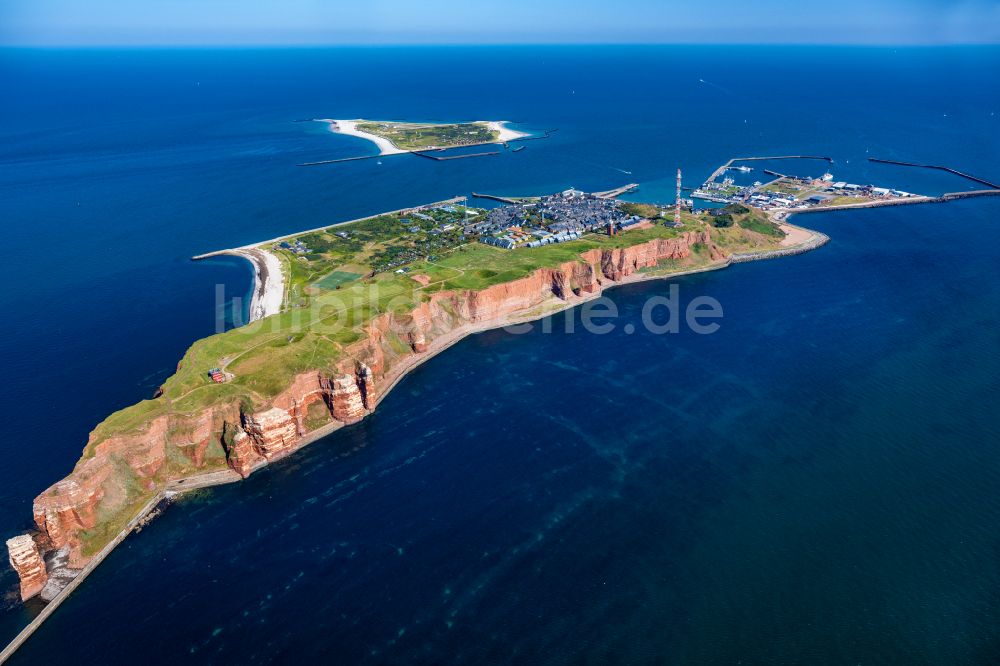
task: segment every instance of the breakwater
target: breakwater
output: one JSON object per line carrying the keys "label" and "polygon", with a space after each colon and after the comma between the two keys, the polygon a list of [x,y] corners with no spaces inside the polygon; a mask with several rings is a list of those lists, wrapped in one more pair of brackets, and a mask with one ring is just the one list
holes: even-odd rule
{"label": "breakwater", "polygon": [[600,192],[594,192],[593,195],[599,198],[612,199],[626,193],[632,192],[638,189],[639,185],[636,183],[630,183],[611,190]]}
{"label": "breakwater", "polygon": [[884,159],[869,157],[868,160],[875,163],[938,170],[953,174],[996,190],[1000,190],[1000,186],[989,181],[943,165],[933,165],[901,161]]}
{"label": "breakwater", "polygon": [[834,162],[832,157],[825,156],[803,155],[784,155],[782,156],[758,156],[738,157],[732,158],[714,171],[705,182],[705,184],[712,182],[727,170],[732,167],[733,163],[744,161],[758,161],[781,160],[798,159],[821,160],[830,163]]}
{"label": "breakwater", "polygon": [[370,155],[349,157],[301,163],[297,164],[297,166],[314,166],[346,162],[373,159],[383,157],[380,153],[375,155]]}
{"label": "breakwater", "polygon": [[814,232],[811,238],[799,245],[792,247],[782,249],[748,253],[736,253],[731,255],[728,259],[728,264],[735,264],[777,258],[805,253],[818,248],[826,244],[830,240],[828,236],[818,232]]}
{"label": "breakwater", "polygon": [[521,203],[515,199],[510,198],[497,195],[486,194],[473,192],[470,195],[475,198],[485,199],[497,201],[502,203],[514,205],[514,204]]}
{"label": "breakwater", "polygon": [[929,203],[944,203],[955,200],[988,196],[1000,196],[1000,189],[992,190],[979,190],[945,193],[939,196],[933,197],[921,196],[904,198],[867,201],[841,205],[819,206],[791,211],[795,215],[827,212],[831,211],[864,208],[872,208]]}
{"label": "breakwater", "polygon": [[500,151],[483,152],[471,153],[458,155],[438,156],[431,155],[424,151],[413,151],[412,154],[420,157],[437,161],[455,160],[460,159],[498,155]]}
{"label": "breakwater", "polygon": [[171,482],[164,490],[155,494],[118,533],[115,538],[97,553],[87,564],[41,611],[0,653],[0,664],[5,663],[35,632],[127,536],[145,523],[146,518],[163,502],[184,493],[199,489],[240,481],[243,477],[229,469],[225,469]]}
{"label": "breakwater", "polygon": [[508,143],[529,141],[536,140],[540,140],[549,138],[552,134],[558,131],[558,128],[553,128],[555,129],[546,130],[540,135],[531,135],[508,140],[507,144]]}

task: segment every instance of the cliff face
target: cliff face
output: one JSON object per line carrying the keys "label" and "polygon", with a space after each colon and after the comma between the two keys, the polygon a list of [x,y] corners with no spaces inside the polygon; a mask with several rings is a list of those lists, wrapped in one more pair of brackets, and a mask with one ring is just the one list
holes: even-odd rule
{"label": "cliff face", "polygon": [[215,452],[215,459],[221,459],[220,434],[225,422],[236,422],[239,412],[238,406],[212,407],[194,416],[176,415],[160,416],[151,420],[142,432],[110,437],[89,447],[90,455],[82,459],[68,477],[52,486],[36,498],[33,505],[34,520],[39,531],[39,542],[45,549],[69,548],[69,567],[82,568],[90,558],[82,551],[81,532],[94,529],[111,516],[129,509],[141,497],[148,494],[170,479],[164,472],[169,458],[173,459],[175,465],[192,470],[206,469],[208,465],[206,457]]}
{"label": "cliff face", "polygon": [[22,602],[40,593],[48,580],[48,576],[45,565],[38,548],[33,539],[27,535],[21,535],[10,539],[6,542],[11,566],[17,573],[20,579],[20,590]]}
{"label": "cliff face", "polygon": [[[408,314],[380,313],[364,327],[362,338],[344,349],[343,359],[336,367],[313,370],[296,375],[288,388],[257,410],[238,404],[216,406],[195,415],[163,415],[151,420],[144,431],[111,437],[95,444],[92,457],[83,459],[66,479],[55,484],[34,500],[34,517],[44,547],[70,548],[70,566],[81,567],[88,559],[81,549],[81,531],[92,529],[107,516],[133,509],[137,491],[151,492],[166,482],[180,459],[188,475],[207,468],[209,456],[246,477],[261,465],[294,451],[308,434],[321,427],[355,423],[372,411],[380,398],[379,387],[389,384],[418,362],[420,354],[485,325],[500,325],[548,302],[569,302],[599,293],[606,284],[621,280],[664,259],[682,259],[691,255],[693,244],[706,245],[714,258],[723,256],[712,244],[708,231],[688,232],[674,239],[658,239],[627,248],[588,251],[578,260],[554,268],[537,270],[526,277],[475,291],[435,293]],[[31,537],[19,537],[18,563],[10,556],[26,590],[34,590],[40,574],[25,545]],[[403,340],[410,347],[404,354],[393,341]]]}
{"label": "cliff face", "polygon": [[106,494],[105,487],[112,475],[113,467],[105,459],[91,458],[80,462],[70,476],[57,483],[35,499],[33,506],[34,520],[42,535],[51,547],[58,548],[73,544],[78,531],[95,528],[97,521],[97,507]]}
{"label": "cliff face", "polygon": [[250,413],[241,411],[238,424],[228,424],[233,436],[228,440],[224,435],[222,441],[229,466],[245,478],[255,469],[267,461],[275,460],[298,448],[302,438],[314,430],[317,417],[322,425],[335,421],[344,424],[356,423],[371,411],[367,401],[374,400],[375,388],[371,368],[360,362],[355,372],[327,375],[320,371],[312,371],[296,376],[291,386],[273,399],[271,408]]}
{"label": "cliff face", "polygon": [[725,257],[712,242],[708,231],[688,231],[677,238],[669,239],[658,239],[642,244],[614,250],[593,250],[583,255],[586,260],[599,266],[603,276],[614,281],[620,280],[643,268],[655,267],[659,261],[667,259],[681,259],[689,257],[692,252],[691,247],[696,244],[703,244],[710,249],[712,259],[717,261]]}

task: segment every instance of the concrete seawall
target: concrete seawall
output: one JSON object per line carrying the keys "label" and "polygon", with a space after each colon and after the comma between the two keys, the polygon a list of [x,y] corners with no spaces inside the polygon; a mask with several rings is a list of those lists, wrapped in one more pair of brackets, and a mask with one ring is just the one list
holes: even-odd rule
{"label": "concrete seawall", "polygon": [[729,256],[729,264],[745,263],[752,261],[771,259],[800,254],[805,253],[818,248],[830,241],[829,237],[818,232],[815,232],[812,238],[800,245],[783,249],[774,250],[751,253],[738,253]]}
{"label": "concrete seawall", "polygon": [[68,583],[16,637],[0,652],[0,664],[5,663],[25,641],[27,641],[49,616],[53,614],[58,608],[129,534],[163,501],[185,492],[238,481],[243,478],[231,470],[227,469],[173,482],[152,497],[111,541],[95,555],[73,580]]}
{"label": "concrete seawall", "polygon": [[873,208],[931,203],[944,203],[962,199],[992,196],[1000,196],[1000,189],[994,190],[973,190],[962,192],[952,192],[933,197],[922,196],[898,199],[876,200],[849,204],[814,207],[787,211],[789,215],[813,214],[827,212],[865,208]]}

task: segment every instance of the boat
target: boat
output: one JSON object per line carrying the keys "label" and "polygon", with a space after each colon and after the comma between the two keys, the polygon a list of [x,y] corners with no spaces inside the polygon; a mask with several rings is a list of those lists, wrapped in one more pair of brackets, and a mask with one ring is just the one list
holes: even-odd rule
{"label": "boat", "polygon": [[527,147],[525,146],[520,146],[513,149],[512,152],[518,152],[523,150]]}

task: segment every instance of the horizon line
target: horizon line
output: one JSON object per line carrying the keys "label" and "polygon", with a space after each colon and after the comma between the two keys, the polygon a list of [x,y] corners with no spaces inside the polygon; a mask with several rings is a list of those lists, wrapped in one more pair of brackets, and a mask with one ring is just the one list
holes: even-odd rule
{"label": "horizon line", "polygon": [[281,42],[159,43],[0,43],[0,49],[308,49],[425,47],[429,48],[452,47],[600,47],[657,47],[680,46],[725,47],[805,47],[908,48],[1000,47],[1000,41],[910,42],[840,42],[834,41],[794,42],[710,42],[706,41],[596,42],[585,41],[573,42],[410,42],[397,42],[285,43]]}

